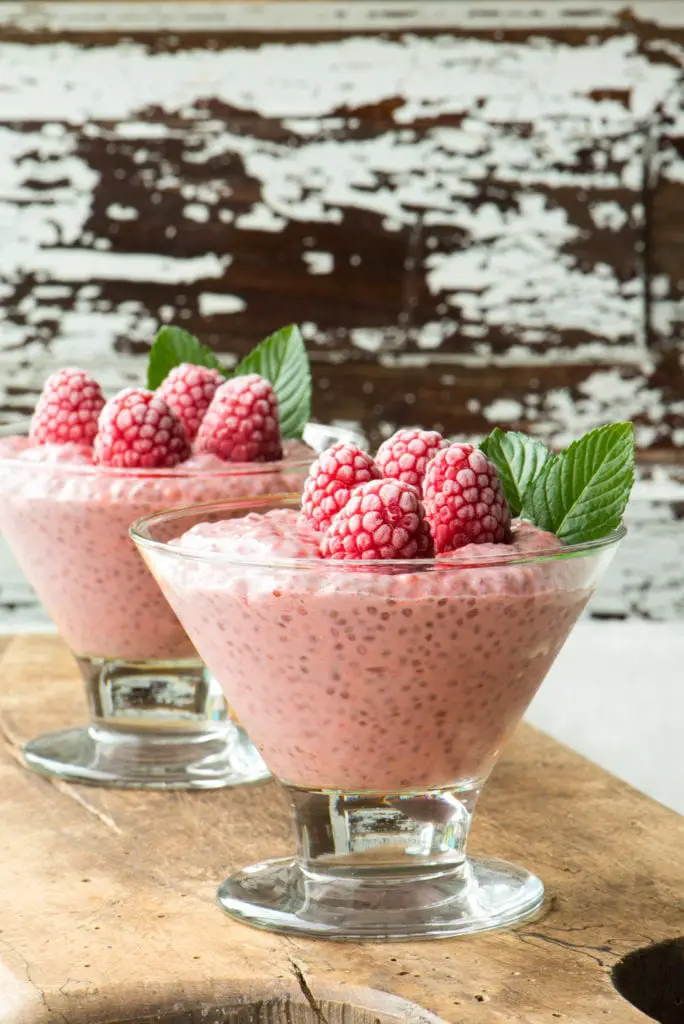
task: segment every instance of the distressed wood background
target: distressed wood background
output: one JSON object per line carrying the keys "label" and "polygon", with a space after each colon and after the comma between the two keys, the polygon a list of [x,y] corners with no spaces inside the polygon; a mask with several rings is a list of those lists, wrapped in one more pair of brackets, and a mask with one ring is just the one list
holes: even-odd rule
{"label": "distressed wood background", "polygon": [[[667,617],[684,612],[684,336],[684,0],[593,1],[460,0],[236,3],[187,0],[145,3],[0,3],[0,422],[26,416],[48,371],[72,362],[95,370],[109,390],[141,379],[146,350],[159,322],[176,320],[234,359],[277,324],[301,321],[313,360],[316,418],[359,424],[374,442],[405,424],[434,425],[459,438],[483,435],[494,423],[526,429],[557,445],[610,418],[634,418],[644,467],[631,512],[632,536],[595,609],[598,614]],[[10,564],[0,560],[0,604],[14,619],[36,615],[35,600]]]}

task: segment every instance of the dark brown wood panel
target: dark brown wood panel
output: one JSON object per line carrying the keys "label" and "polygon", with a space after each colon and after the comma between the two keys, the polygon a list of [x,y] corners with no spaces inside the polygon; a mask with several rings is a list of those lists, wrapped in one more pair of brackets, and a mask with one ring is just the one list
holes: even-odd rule
{"label": "dark brown wood panel", "polygon": [[[642,429],[656,432],[656,439],[666,441],[668,426],[660,413],[654,417],[645,398],[644,377],[633,367],[598,367],[594,364],[552,365],[543,368],[526,365],[473,367],[433,361],[426,355],[416,361],[350,359],[334,365],[317,358],[313,367],[315,406],[323,421],[347,419],[359,424],[375,444],[396,427],[417,423],[448,432],[457,420],[460,437],[480,437],[496,423],[563,442],[616,414],[632,418]],[[674,413],[666,416],[675,425]],[[666,456],[659,451],[659,461]]]}
{"label": "dark brown wood panel", "polygon": [[680,73],[678,81],[662,102],[661,117],[662,123],[654,156],[654,182],[650,197],[649,222],[652,232],[648,242],[652,305],[651,310],[652,344],[658,355],[658,381],[663,390],[666,413],[672,424],[672,439],[677,446],[684,444],[684,390],[682,386],[684,349],[684,30],[673,28],[665,40],[651,42],[652,50],[660,54],[660,59],[678,64]]}

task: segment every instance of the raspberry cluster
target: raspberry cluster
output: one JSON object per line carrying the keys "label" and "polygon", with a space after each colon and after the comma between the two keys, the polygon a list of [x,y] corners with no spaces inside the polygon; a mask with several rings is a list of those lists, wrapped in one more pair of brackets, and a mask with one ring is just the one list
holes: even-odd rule
{"label": "raspberry cluster", "polygon": [[401,430],[382,444],[374,459],[353,444],[338,444],[321,455],[312,466],[302,498],[302,522],[320,533],[320,552],[323,558],[351,560],[402,560],[447,554],[472,543],[506,543],[510,541],[510,512],[496,468],[480,450],[468,444],[450,444],[436,431]]}
{"label": "raspberry cluster", "polygon": [[39,398],[31,423],[29,437],[33,444],[80,445],[90,451],[93,463],[117,468],[148,469],[170,468],[188,460],[194,454],[213,454],[225,462],[258,462],[275,461],[282,458],[278,400],[271,383],[254,373],[226,380],[217,370],[185,363],[173,368],[155,392],[142,388],[126,388],[106,402],[98,382],[82,370],[67,367],[49,377]]}
{"label": "raspberry cluster", "polygon": [[[437,431],[400,430],[381,445],[374,459],[355,445],[341,442],[321,454],[313,463],[302,495],[302,522],[320,535],[320,554],[327,559],[402,560],[446,554],[470,544],[510,542],[510,512],[496,468],[480,450],[468,444],[449,444]],[[278,400],[272,385],[256,373],[225,380],[217,370],[185,363],[173,368],[157,391],[128,387],[106,402],[98,383],[81,369],[65,369],[51,376],[42,391],[31,423],[30,438],[33,444],[70,445],[91,454],[94,464],[127,469],[166,469],[195,457],[212,457],[231,463],[278,461],[282,456]]]}

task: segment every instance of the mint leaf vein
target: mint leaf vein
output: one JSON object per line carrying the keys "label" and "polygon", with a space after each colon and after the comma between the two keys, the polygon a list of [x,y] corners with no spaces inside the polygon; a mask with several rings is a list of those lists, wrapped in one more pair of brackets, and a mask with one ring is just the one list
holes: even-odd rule
{"label": "mint leaf vein", "polygon": [[632,424],[623,421],[593,430],[548,461],[526,493],[521,514],[540,528],[550,531],[569,544],[582,543],[601,538],[617,528],[623,516],[634,480],[634,429]]}

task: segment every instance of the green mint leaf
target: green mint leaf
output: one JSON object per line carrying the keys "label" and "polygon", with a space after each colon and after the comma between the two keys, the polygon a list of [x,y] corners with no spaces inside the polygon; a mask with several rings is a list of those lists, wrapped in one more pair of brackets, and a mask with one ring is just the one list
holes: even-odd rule
{"label": "green mint leaf", "polygon": [[518,516],[523,506],[525,493],[552,456],[542,441],[518,432],[505,432],[496,427],[481,443],[480,448],[497,469],[512,516]]}
{"label": "green mint leaf", "polygon": [[299,329],[295,324],[280,329],[264,340],[240,362],[234,372],[235,376],[256,373],[269,380],[273,386],[279,399],[281,435],[285,438],[300,438],[305,426],[310,419],[311,399],[311,375],[306,347]]}
{"label": "green mint leaf", "polygon": [[195,336],[180,328],[172,326],[165,326],[160,329],[149,353],[147,375],[147,385],[150,390],[154,390],[161,385],[172,368],[184,362],[216,369],[225,374],[225,370],[212,350],[201,343]]}
{"label": "green mint leaf", "polygon": [[522,516],[541,528],[552,532],[568,544],[582,543],[605,537],[620,524],[634,480],[635,443],[633,423],[621,422],[593,430],[547,462],[542,471],[525,495]]}

